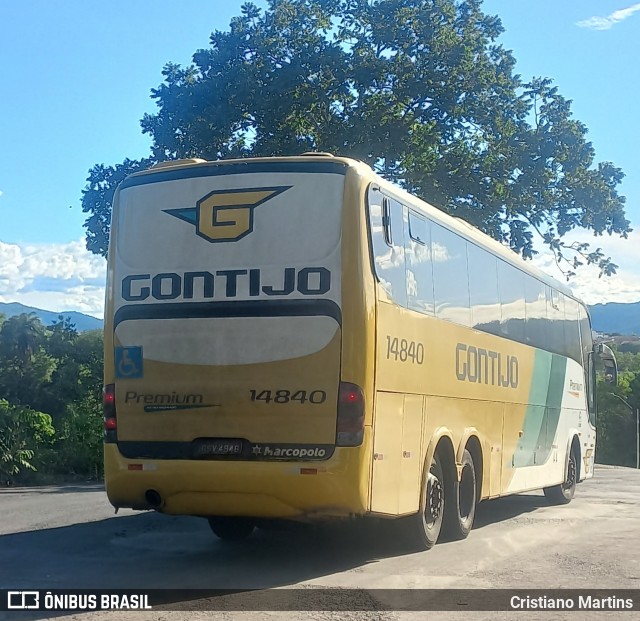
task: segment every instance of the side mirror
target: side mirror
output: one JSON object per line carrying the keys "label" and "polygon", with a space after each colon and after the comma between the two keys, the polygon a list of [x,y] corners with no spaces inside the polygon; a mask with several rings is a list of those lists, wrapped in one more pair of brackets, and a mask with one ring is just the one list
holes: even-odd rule
{"label": "side mirror", "polygon": [[599,344],[597,347],[597,353],[602,362],[604,370],[604,379],[608,384],[617,385],[618,381],[618,371],[616,358],[611,348],[604,344]]}
{"label": "side mirror", "polygon": [[618,381],[618,374],[617,367],[615,362],[604,358],[603,362],[604,370],[604,378],[606,382],[613,385],[617,385]]}

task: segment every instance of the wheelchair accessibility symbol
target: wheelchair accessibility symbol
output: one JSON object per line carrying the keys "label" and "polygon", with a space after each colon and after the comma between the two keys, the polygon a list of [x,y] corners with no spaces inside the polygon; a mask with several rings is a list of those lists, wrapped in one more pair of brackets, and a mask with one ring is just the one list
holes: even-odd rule
{"label": "wheelchair accessibility symbol", "polygon": [[115,347],[115,373],[117,378],[127,378],[134,379],[143,377],[143,366],[142,347],[137,346],[135,347]]}

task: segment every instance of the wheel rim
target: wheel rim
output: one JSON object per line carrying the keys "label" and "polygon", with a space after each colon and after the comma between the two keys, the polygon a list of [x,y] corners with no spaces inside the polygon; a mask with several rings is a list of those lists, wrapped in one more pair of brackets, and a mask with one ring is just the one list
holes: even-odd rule
{"label": "wheel rim", "polygon": [[436,523],[442,514],[443,503],[444,495],[442,482],[434,474],[430,472],[429,477],[427,495],[427,505],[425,509],[425,517],[428,525],[431,526]]}

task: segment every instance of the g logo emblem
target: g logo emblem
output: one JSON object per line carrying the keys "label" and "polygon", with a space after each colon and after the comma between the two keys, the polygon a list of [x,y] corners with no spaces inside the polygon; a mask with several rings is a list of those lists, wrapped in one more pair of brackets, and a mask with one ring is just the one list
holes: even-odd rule
{"label": "g logo emblem", "polygon": [[195,208],[165,210],[168,214],[195,225],[197,235],[211,242],[235,242],[249,235],[253,231],[254,209],[258,206],[293,186],[280,186],[276,187],[213,191],[197,201]]}

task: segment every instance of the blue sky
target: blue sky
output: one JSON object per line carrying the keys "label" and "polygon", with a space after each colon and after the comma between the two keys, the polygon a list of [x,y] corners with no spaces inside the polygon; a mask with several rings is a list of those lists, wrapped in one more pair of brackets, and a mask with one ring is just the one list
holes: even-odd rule
{"label": "blue sky", "polygon": [[[161,81],[161,70],[166,61],[188,64],[194,51],[207,46],[212,30],[227,28],[230,18],[239,12],[241,1],[205,1],[195,5],[157,0],[114,0],[100,4],[77,0],[0,2],[0,134],[3,147],[0,151],[0,301],[15,301],[52,310],[78,310],[101,316],[105,261],[84,251],[80,196],[90,167],[96,163],[116,163],[148,154],[149,139],[140,133],[139,118],[156,107],[148,95]],[[500,16],[506,29],[500,41],[515,54],[523,80],[538,75],[552,78],[564,96],[573,100],[574,115],[588,126],[598,160],[611,160],[627,174],[621,190],[627,197],[627,214],[634,228],[640,228],[640,159],[637,155],[640,133],[636,107],[640,92],[640,4],[622,0],[592,0],[517,2],[510,0],[484,0],[484,11]],[[594,270],[585,270],[570,284],[588,302],[640,300],[640,233],[634,232],[628,241],[605,238],[597,240],[621,267],[618,277],[599,281]],[[536,260],[541,267],[553,272],[552,260],[546,255]]]}

